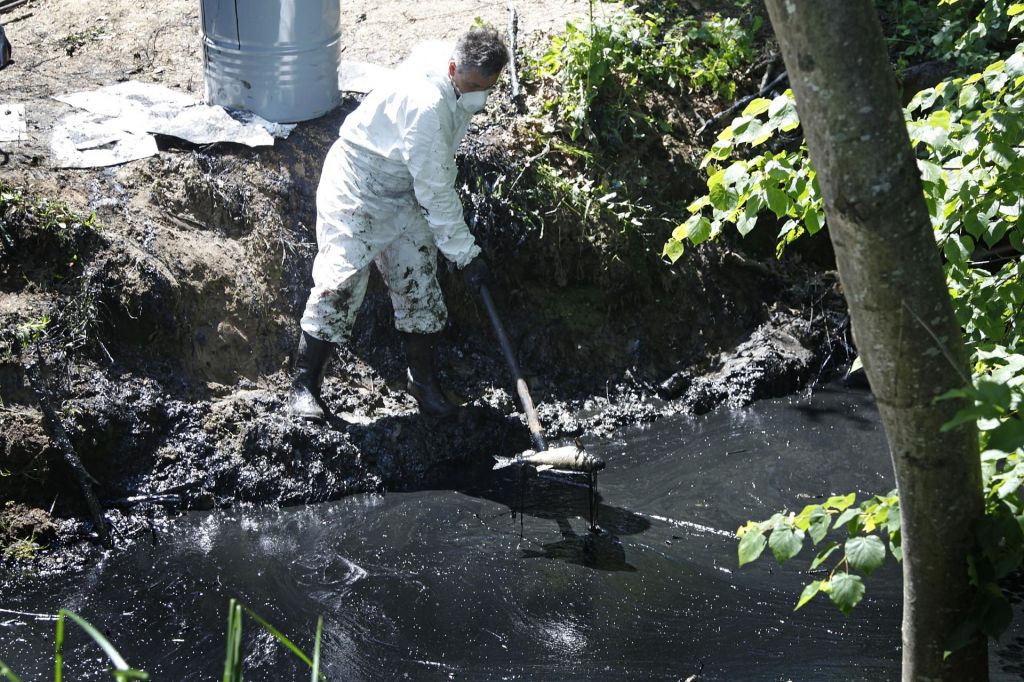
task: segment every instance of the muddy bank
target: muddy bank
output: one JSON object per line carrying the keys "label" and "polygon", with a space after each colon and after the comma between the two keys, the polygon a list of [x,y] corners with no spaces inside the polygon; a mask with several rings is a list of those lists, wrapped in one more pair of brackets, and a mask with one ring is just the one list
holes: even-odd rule
{"label": "muddy bank", "polygon": [[[292,504],[336,499],[355,492],[443,485],[461,470],[486,466],[492,454],[510,454],[528,446],[527,433],[484,313],[453,272],[441,272],[450,315],[440,359],[443,385],[470,408],[458,422],[438,423],[420,418],[402,386],[404,366],[386,292],[375,274],[351,343],[332,364],[323,392],[334,410],[353,423],[322,429],[291,421],[282,413],[298,317],[309,283],[316,160],[331,142],[344,110],[299,130],[272,150],[168,150],[159,158],[100,175],[94,223],[42,220],[29,188],[7,185],[22,203],[4,213],[11,235],[0,274],[4,289],[5,356],[0,362],[5,418],[0,434],[5,460],[0,495],[32,509],[53,509],[56,519],[74,519],[84,511],[40,417],[36,398],[26,384],[22,363],[42,356],[51,394],[103,501],[126,512],[112,517],[124,536],[146,529],[161,508],[204,509],[250,502]],[[551,438],[596,434],[680,412],[704,413],[721,404],[740,406],[827,379],[849,359],[845,310],[833,276],[792,260],[779,264],[728,244],[698,249],[673,271],[645,248],[628,255],[631,270],[617,274],[617,287],[585,270],[554,284],[534,267],[549,258],[599,259],[584,240],[567,245],[508,221],[502,230],[493,222],[477,235],[497,268],[495,294]],[[63,523],[50,548],[90,536],[89,524]],[[503,204],[467,195],[467,205],[487,206],[498,216]],[[46,329],[33,340],[20,333],[46,318]]]}
{"label": "muddy bank", "polygon": [[[118,1],[92,18],[100,3],[87,2],[62,15],[59,3],[40,0],[17,22],[19,57],[4,78],[34,67],[9,94],[32,103],[28,139],[13,147],[0,175],[0,398],[0,498],[14,503],[0,533],[6,546],[25,541],[54,549],[90,537],[79,496],[45,427],[23,363],[42,361],[49,394],[123,542],[158,523],[167,509],[206,509],[252,503],[289,505],[337,499],[352,493],[445,485],[530,444],[482,306],[447,267],[439,274],[450,312],[440,360],[443,385],[467,408],[457,422],[421,420],[402,387],[404,362],[391,321],[390,301],[375,274],[350,344],[331,365],[323,392],[331,406],[348,421],[325,430],[293,422],[282,413],[300,311],[310,286],[315,194],[323,159],[354,99],[268,148],[255,150],[227,143],[200,147],[161,137],[158,156],[109,169],[72,170],[50,167],[46,132],[68,109],[51,95],[143,76],[190,93],[200,84],[195,6],[188,2],[141,3],[160,20],[142,32],[138,12]],[[814,246],[776,261],[770,247],[729,238],[691,250],[672,268],[658,257],[671,224],[632,230],[574,219],[565,211],[545,220],[524,220],[523,208],[545,216],[559,197],[527,191],[540,185],[528,123],[503,90],[468,136],[458,158],[466,215],[495,271],[494,295],[552,440],[606,434],[622,426],[785,394],[827,379],[850,358],[843,300],[825,258],[811,258]],[[658,192],[685,196],[696,190],[695,149],[650,149]],[[403,3],[385,3],[350,22],[371,33],[410,10]],[[58,40],[85,20],[100,24],[70,55]],[[681,111],[681,123],[693,128],[693,111]],[[586,3],[564,3],[581,16]],[[185,50],[166,49],[177,36]],[[471,24],[474,8],[459,6]]]}

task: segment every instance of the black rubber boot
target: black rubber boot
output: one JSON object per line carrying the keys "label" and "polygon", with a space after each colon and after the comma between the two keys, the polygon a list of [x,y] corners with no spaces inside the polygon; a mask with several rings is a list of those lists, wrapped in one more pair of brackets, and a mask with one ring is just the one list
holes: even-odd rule
{"label": "black rubber boot", "polygon": [[327,363],[333,352],[335,344],[318,339],[302,331],[295,360],[295,372],[293,377],[291,394],[287,406],[288,413],[306,420],[321,423],[330,419],[331,415],[320,395],[321,387]]}
{"label": "black rubber boot", "polygon": [[405,344],[408,365],[407,380],[407,390],[417,401],[421,414],[433,417],[447,417],[455,414],[457,409],[443,394],[438,384],[435,371],[436,341],[438,334],[423,334],[401,333]]}

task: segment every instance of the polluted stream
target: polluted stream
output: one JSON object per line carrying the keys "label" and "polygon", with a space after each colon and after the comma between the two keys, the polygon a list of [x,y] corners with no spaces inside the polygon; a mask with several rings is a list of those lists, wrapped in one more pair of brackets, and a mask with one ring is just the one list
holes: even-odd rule
{"label": "polluted stream", "polygon": [[[610,680],[822,680],[873,681],[899,678],[901,584],[898,566],[891,560],[867,580],[867,597],[845,618],[821,595],[794,614],[811,556],[807,550],[780,568],[770,556],[738,570],[734,530],[748,519],[759,519],[843,492],[886,493],[893,485],[886,444],[870,394],[831,387],[809,394],[696,417],[677,416],[584,445],[609,465],[599,477],[598,535],[589,531],[587,481],[549,473],[526,478],[510,468],[456,489],[354,496],[337,502],[278,510],[256,508],[180,515],[167,530],[109,555],[81,573],[57,578],[7,575],[0,605],[0,656],[28,681],[52,676],[54,623],[13,612],[46,614],[67,607],[101,628],[132,666],[147,670],[155,680],[212,680],[222,676],[228,599],[235,596],[311,653],[316,617],[325,616],[321,666],[329,679]],[[246,621],[245,668],[250,680],[306,680],[310,670],[251,621]],[[107,679],[102,653],[83,633],[71,627],[64,650],[67,679]],[[1020,636],[1012,633],[992,649],[992,680],[1021,679]]]}

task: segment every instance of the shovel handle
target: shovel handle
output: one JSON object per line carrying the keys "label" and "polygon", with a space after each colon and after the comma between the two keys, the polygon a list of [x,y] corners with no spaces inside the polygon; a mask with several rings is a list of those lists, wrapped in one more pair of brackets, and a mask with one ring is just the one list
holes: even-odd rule
{"label": "shovel handle", "polygon": [[509,369],[512,374],[520,401],[526,415],[529,428],[535,445],[538,452],[546,450],[547,446],[541,426],[527,385],[521,374],[512,348],[489,291],[486,285],[480,285],[480,294],[482,298]]}

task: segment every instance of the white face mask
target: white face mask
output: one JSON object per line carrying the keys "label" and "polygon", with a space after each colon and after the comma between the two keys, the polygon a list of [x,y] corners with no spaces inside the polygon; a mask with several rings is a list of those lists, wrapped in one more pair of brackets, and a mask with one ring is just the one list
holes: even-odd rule
{"label": "white face mask", "polygon": [[471,115],[476,113],[484,109],[489,93],[490,95],[491,89],[484,90],[459,94],[456,105]]}

